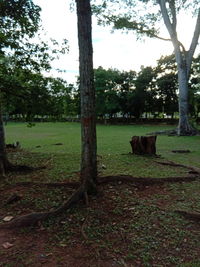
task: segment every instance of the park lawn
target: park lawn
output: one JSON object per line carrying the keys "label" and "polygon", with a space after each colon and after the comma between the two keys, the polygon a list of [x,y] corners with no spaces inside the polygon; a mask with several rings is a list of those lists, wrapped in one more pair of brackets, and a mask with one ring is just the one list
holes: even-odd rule
{"label": "park lawn", "polygon": [[[174,212],[178,209],[189,211],[200,211],[200,183],[198,179],[196,181],[180,183],[148,186],[137,186],[133,184],[116,183],[101,185],[97,196],[90,196],[88,207],[82,201],[69,211],[55,218],[52,218],[33,228],[26,228],[10,231],[0,229],[0,266],[101,266],[156,266],[195,266],[200,266],[200,223],[189,220]],[[80,167],[80,123],[55,123],[38,123],[35,127],[29,128],[25,123],[9,123],[6,127],[6,143],[12,143],[19,140],[22,149],[9,151],[9,157],[13,163],[35,166],[46,166],[46,169],[42,169],[29,173],[10,173],[5,181],[0,183],[0,199],[1,203],[0,216],[1,222],[4,217],[10,215],[14,217],[34,211],[42,211],[57,207],[73,193],[74,189],[65,187],[44,187],[41,182],[66,182],[70,180],[78,180]],[[173,128],[169,126],[157,125],[97,125],[98,145],[98,170],[100,176],[125,174],[137,177],[158,177],[187,176],[189,171],[185,168],[159,165],[156,161],[171,161],[196,167],[200,167],[200,136],[190,137],[178,137],[158,136],[157,143],[157,153],[161,158],[138,156],[130,154],[131,150],[129,142],[133,135],[146,135],[146,133]],[[23,197],[19,201],[5,206],[6,199],[15,193]],[[18,183],[27,181],[36,182],[41,184],[27,186]],[[181,154],[171,152],[179,149],[190,150],[190,153]],[[1,247],[6,242],[12,243],[12,247],[8,249]]]}
{"label": "park lawn", "polygon": [[[80,123],[60,123],[39,123],[34,127],[28,128],[26,123],[11,123],[6,126],[6,135],[7,143],[12,143],[16,141],[20,142],[22,148],[32,153],[36,156],[42,158],[42,157],[51,159],[50,161],[54,166],[54,170],[59,172],[59,176],[56,177],[53,170],[51,179],[56,180],[63,179],[66,174],[69,175],[80,170],[80,149],[81,145],[80,140]],[[125,125],[121,126],[111,125],[97,125],[98,164],[101,175],[110,175],[123,174],[141,177],[165,177],[170,175],[175,176],[181,171],[171,168],[162,168],[155,163],[152,158],[130,155],[131,149],[129,142],[133,135],[144,135],[152,132],[172,128],[169,126],[161,126]],[[200,136],[190,137],[178,137],[158,136],[157,143],[157,154],[167,159],[180,163],[200,167],[200,152],[198,144],[200,144]],[[190,150],[192,153],[180,154],[171,152],[176,149],[179,150],[181,149]],[[27,165],[30,158],[21,159],[19,158],[15,160],[23,160]]]}

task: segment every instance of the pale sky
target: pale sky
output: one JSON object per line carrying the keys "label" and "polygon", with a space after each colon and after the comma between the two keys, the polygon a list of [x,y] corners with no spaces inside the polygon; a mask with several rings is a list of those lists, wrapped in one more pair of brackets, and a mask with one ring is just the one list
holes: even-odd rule
{"label": "pale sky", "polygon": [[[138,71],[141,65],[148,66],[155,66],[158,59],[163,55],[168,55],[173,52],[173,48],[171,42],[148,38],[144,41],[137,41],[134,33],[124,34],[119,31],[112,33],[110,29],[108,28],[97,26],[95,22],[95,18],[93,18],[93,39],[94,61],[94,68],[101,66],[105,68],[116,68],[120,70],[134,70]],[[38,4],[42,9],[41,15],[43,27],[50,37],[60,41],[64,38],[68,39],[69,43],[69,53],[63,56],[57,61],[53,63],[53,67],[63,69],[67,72],[62,74],[62,77],[69,82],[75,82],[79,67],[78,56],[77,24],[75,12],[69,12],[69,2],[72,0],[34,0],[34,3]],[[188,40],[191,40],[194,27],[190,16],[186,17],[182,16],[182,21],[178,24],[181,26],[180,37],[184,44],[189,45]],[[167,32],[163,29],[162,37],[168,38]]]}

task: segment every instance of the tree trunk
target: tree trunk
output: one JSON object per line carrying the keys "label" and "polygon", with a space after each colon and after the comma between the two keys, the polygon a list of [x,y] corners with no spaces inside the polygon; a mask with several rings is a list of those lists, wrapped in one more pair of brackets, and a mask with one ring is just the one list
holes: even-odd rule
{"label": "tree trunk", "polygon": [[200,34],[200,8],[198,9],[198,13],[196,23],[192,40],[188,51],[186,51],[182,43],[178,39],[177,30],[176,32],[177,24],[177,14],[176,5],[175,1],[171,1],[168,6],[169,10],[167,8],[167,2],[170,1],[163,0],[158,1],[160,7],[161,13],[166,27],[169,33],[174,48],[177,65],[178,71],[179,93],[179,122],[177,130],[177,135],[194,135],[198,133],[198,130],[195,129],[190,125],[188,115],[189,110],[188,109],[188,84],[193,56],[198,43],[198,41]]}
{"label": "tree trunk", "polygon": [[133,136],[131,141],[130,142],[132,148],[132,152],[133,154],[144,155],[156,155],[156,142],[157,136]]}
{"label": "tree trunk", "polygon": [[188,113],[189,115],[188,105],[189,101],[188,100],[188,85],[187,70],[187,66],[183,63],[176,62],[178,63],[178,72],[179,92],[179,122],[177,130],[178,135],[191,135],[196,132],[190,124],[189,121]]}
{"label": "tree trunk", "polygon": [[[5,173],[8,169],[10,164],[9,163],[7,156],[5,144],[5,137],[3,121],[1,109],[1,106],[0,107],[0,178],[4,177],[5,175]],[[1,102],[0,104],[1,105]]]}
{"label": "tree trunk", "polygon": [[90,0],[76,0],[77,7],[78,27],[79,54],[80,86],[81,108],[81,137],[82,143],[81,166],[81,170],[80,179],[82,184],[84,184],[89,192],[96,192],[97,165],[96,152],[96,126],[95,103],[95,91],[94,84],[93,61],[92,34],[92,28]]}

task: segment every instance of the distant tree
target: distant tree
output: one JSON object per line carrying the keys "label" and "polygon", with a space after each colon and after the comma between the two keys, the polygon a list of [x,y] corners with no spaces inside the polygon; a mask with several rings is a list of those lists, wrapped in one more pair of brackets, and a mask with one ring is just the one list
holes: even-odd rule
{"label": "distant tree", "polygon": [[122,72],[116,69],[109,69],[107,70],[101,67],[95,70],[95,77],[96,99],[96,109],[97,115],[103,117],[107,114],[110,118],[117,113],[120,112],[125,115],[125,114],[129,113],[128,108],[128,92],[130,91],[133,84],[133,80],[135,76],[135,72],[133,71],[128,72],[122,71]]}
{"label": "distant tree", "polygon": [[162,108],[160,108],[160,112],[166,113],[167,115],[171,115],[172,119],[173,117],[175,112],[178,112],[178,81],[177,70],[175,62],[175,58],[174,55],[169,55],[171,56],[161,57],[158,61],[158,63],[155,71],[156,71],[157,75],[155,83],[156,83],[157,87],[157,94],[161,104],[162,102]]}
{"label": "distant tree", "polygon": [[121,75],[120,71],[119,71],[115,69],[109,69],[107,70],[101,67],[100,67],[94,71],[95,79],[96,100],[96,109],[97,115],[103,117],[107,114],[110,118],[120,110],[119,103],[118,90],[118,86],[120,83]]}
{"label": "distant tree", "polygon": [[96,110],[97,116],[102,117],[102,118],[105,116],[106,112],[106,91],[108,90],[107,85],[108,87],[108,71],[101,67],[98,67],[98,68],[94,70],[95,89],[96,91]]}
{"label": "distant tree", "polygon": [[133,103],[130,102],[130,98],[132,94],[133,91],[136,74],[136,72],[134,71],[124,71],[120,73],[120,75],[121,79],[120,79],[118,87],[119,87],[119,92],[118,94],[119,98],[119,102],[120,110],[123,116],[130,116],[131,114],[131,108],[133,104]]}
{"label": "distant tree", "polygon": [[60,78],[48,78],[48,86],[49,90],[48,90],[50,97],[50,103],[48,111],[49,111],[49,115],[51,115],[58,119],[61,119],[64,115],[64,117],[72,115],[77,114],[77,113],[74,100],[72,96],[72,95],[74,88],[73,84],[69,84],[64,80]]}
{"label": "distant tree", "polygon": [[5,95],[5,100],[7,101],[7,105],[11,107],[11,110],[8,109],[9,114],[21,114],[26,122],[30,122],[33,120],[35,115],[43,115],[46,111],[50,109],[50,93],[48,89],[48,80],[39,73],[33,73],[28,70],[19,70],[12,75],[16,75],[17,83],[11,84],[10,89]]}
{"label": "distant tree", "polygon": [[135,80],[135,89],[133,101],[133,109],[132,114],[137,118],[138,118],[145,112],[147,105],[147,98],[148,100],[150,99],[146,97],[148,96],[148,93],[151,89],[152,88],[153,78],[156,76],[152,67],[141,67],[141,71],[137,74],[137,76]]}

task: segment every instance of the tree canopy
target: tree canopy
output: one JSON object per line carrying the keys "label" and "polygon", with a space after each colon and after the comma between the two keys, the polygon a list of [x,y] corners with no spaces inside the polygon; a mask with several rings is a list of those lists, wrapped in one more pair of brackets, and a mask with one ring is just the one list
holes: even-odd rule
{"label": "tree canopy", "polygon": [[8,0],[2,0],[0,3],[0,51],[5,48],[9,48],[14,49],[20,48],[22,41],[26,38],[30,38],[34,37],[34,35],[38,30],[40,26],[40,7],[34,4],[32,0],[20,0],[16,1]]}

